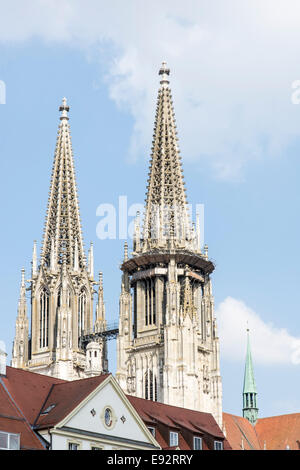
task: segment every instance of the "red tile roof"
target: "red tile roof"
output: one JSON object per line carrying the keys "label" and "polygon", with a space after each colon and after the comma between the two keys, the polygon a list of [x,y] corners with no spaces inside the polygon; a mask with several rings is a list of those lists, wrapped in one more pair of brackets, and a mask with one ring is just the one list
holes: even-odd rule
{"label": "red tile roof", "polygon": [[[6,367],[6,377],[2,378],[4,384],[22,412],[31,425],[41,428],[52,426],[59,422],[66,416],[87,396],[102,382],[107,378],[109,374],[105,374],[95,377],[73,381],[66,381],[48,376],[11,367]],[[56,405],[50,412],[44,415],[39,414],[52,404]]]}
{"label": "red tile roof", "polygon": [[[60,422],[64,418],[90,394],[99,385],[111,374],[103,374],[99,376],[68,382],[65,382],[57,384],[53,384],[49,393],[41,409],[41,413],[37,418],[35,425],[38,429],[51,427]],[[42,414],[47,408],[51,407],[51,405],[56,405],[46,414]]]}
{"label": "red tile roof", "polygon": [[59,379],[11,367],[6,367],[6,377],[3,377],[3,381],[7,389],[14,399],[30,423],[33,424],[53,384],[58,383],[64,383],[64,381]]}
{"label": "red tile roof", "polygon": [[44,448],[41,440],[37,436],[31,428],[30,424],[27,420],[9,392],[4,383],[3,377],[1,377],[0,384],[0,431],[17,434],[20,434],[20,450],[43,450]]}
{"label": "red tile roof", "polygon": [[233,415],[228,413],[223,413],[223,430],[225,434],[227,439],[233,450],[260,450],[260,443],[257,434],[256,430],[247,419],[242,417]]}
{"label": "red tile roof", "polygon": [[224,441],[224,448],[229,450],[230,446],[216,422],[211,414],[169,405],[127,395],[127,397],[147,426],[152,426],[157,423],[155,438],[162,448],[166,450],[170,448],[169,443],[167,438],[169,434],[162,431],[163,428],[171,429],[179,431],[179,448],[182,450],[189,450],[193,447],[187,441],[185,435],[185,431],[200,436],[208,436],[212,439]]}
{"label": "red tile roof", "polygon": [[300,413],[295,413],[259,419],[255,427],[259,438],[260,444],[262,449],[265,448],[268,450],[284,450],[288,447],[292,450],[300,450]]}

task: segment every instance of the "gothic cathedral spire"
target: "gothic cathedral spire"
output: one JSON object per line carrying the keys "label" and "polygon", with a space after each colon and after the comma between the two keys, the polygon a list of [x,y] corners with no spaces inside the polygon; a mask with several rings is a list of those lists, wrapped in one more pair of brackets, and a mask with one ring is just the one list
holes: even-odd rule
{"label": "gothic cathedral spire", "polygon": [[[55,152],[49,196],[42,250],[42,264],[49,268],[52,262],[52,269],[61,264],[65,255],[67,265],[71,266],[75,261],[81,269],[85,267],[85,259],[77,193],[72,147],[68,114],[69,110],[66,99],[64,97],[62,103],[59,109],[61,113]],[[74,259],[75,254],[77,259]]]}
{"label": "gothic cathedral spire", "polygon": [[146,200],[142,249],[145,251],[150,248],[170,247],[172,243],[183,248],[191,248],[191,242],[195,237],[190,224],[180,154],[177,135],[176,124],[171,92],[168,79],[170,71],[164,62],[159,71],[161,78],[158,95],[151,155]]}
{"label": "gothic cathedral spire", "polygon": [[[36,243],[34,242],[31,279],[31,335],[28,339],[28,324],[24,319],[26,315],[25,282],[22,274],[21,295],[16,326],[16,338],[14,343],[12,365],[16,367],[22,367],[32,371],[69,380],[99,374],[107,362],[105,345],[94,344],[95,351],[102,352],[91,369],[87,356],[91,351],[91,347],[87,352],[82,346],[81,337],[94,331],[93,299],[95,291],[93,249],[92,244],[89,253],[89,261],[87,266],[84,251],[77,192],[69,122],[69,107],[64,97],[59,109],[61,113],[53,165],[45,226],[40,259],[39,264]],[[101,284],[97,313],[97,322],[105,326],[103,295],[103,289]],[[24,348],[20,347],[24,342]]]}
{"label": "gothic cathedral spire", "polygon": [[252,425],[255,425],[258,418],[257,397],[257,392],[255,380],[251,353],[249,333],[249,329],[247,329],[247,348],[245,368],[244,378],[243,395],[243,417],[247,418]]}
{"label": "gothic cathedral spire", "polygon": [[120,300],[117,378],[124,391],[132,395],[173,405],[212,413],[221,427],[222,419],[222,388],[219,365],[219,340],[217,334],[212,287],[210,276],[214,269],[213,263],[208,258],[207,247],[202,254],[200,247],[200,226],[198,217],[195,225],[191,223],[185,191],[169,78],[170,71],[164,62],[159,71],[160,79],[149,173],[142,230],[139,213],[136,218],[133,242],[133,252],[129,258],[126,244],[124,260],[121,268],[123,272]]}

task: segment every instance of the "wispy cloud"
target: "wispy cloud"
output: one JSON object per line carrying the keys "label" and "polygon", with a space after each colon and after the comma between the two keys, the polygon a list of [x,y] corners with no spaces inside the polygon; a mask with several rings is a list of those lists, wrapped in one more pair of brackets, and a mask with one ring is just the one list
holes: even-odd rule
{"label": "wispy cloud", "polygon": [[286,364],[295,365],[300,364],[300,339],[292,335],[284,328],[279,328],[270,323],[265,323],[262,318],[242,301],[228,296],[224,301],[220,303],[216,311],[218,321],[222,358],[236,361],[243,361],[246,353],[246,332],[247,324],[250,330],[251,348],[254,361],[258,364],[269,364],[280,365]]}
{"label": "wispy cloud", "polygon": [[[286,151],[289,145],[300,133],[299,107],[291,104],[292,82],[300,77],[299,55],[300,51],[300,6],[298,0],[264,0],[225,1],[189,0],[183,3],[179,0],[154,0],[150,2],[116,0],[109,2],[94,0],[27,0],[11,0],[10,2],[0,1],[0,41],[10,43],[36,38],[52,43],[68,44],[86,50],[89,57],[97,57],[105,62],[107,73],[106,83],[112,100],[129,111],[134,119],[130,153],[132,160],[149,154],[154,115],[154,102],[158,82],[155,78],[162,59],[168,62],[172,72],[171,80],[179,129],[180,145],[186,160],[194,160],[199,167],[204,163],[209,165],[217,177],[230,180],[241,179],[246,166],[251,162],[280,155]],[[102,52],[109,46],[110,56]]]}

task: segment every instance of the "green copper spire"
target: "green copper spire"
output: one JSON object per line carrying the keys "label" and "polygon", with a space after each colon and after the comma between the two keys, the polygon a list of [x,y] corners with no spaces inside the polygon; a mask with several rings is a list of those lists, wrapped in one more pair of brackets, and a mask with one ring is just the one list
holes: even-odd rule
{"label": "green copper spire", "polygon": [[247,329],[247,349],[245,369],[244,379],[243,398],[243,417],[249,420],[249,421],[254,426],[258,418],[257,397],[257,393],[255,381],[254,376],[252,360],[251,354],[249,334],[249,329]]}

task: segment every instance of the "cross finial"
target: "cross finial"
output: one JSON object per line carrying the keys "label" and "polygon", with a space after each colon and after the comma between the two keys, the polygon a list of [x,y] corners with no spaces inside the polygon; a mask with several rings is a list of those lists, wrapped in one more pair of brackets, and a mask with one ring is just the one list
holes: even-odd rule
{"label": "cross finial", "polygon": [[70,119],[68,118],[69,106],[67,104],[67,99],[65,97],[62,99],[62,103],[60,107],[59,106],[59,111],[61,111],[61,115],[60,119]]}
{"label": "cross finial", "polygon": [[164,86],[168,85],[169,83],[168,77],[170,73],[170,69],[166,67],[168,66],[167,65],[165,61],[161,63],[163,64],[162,65],[159,71],[159,75],[162,75],[162,80],[161,78],[160,84]]}

